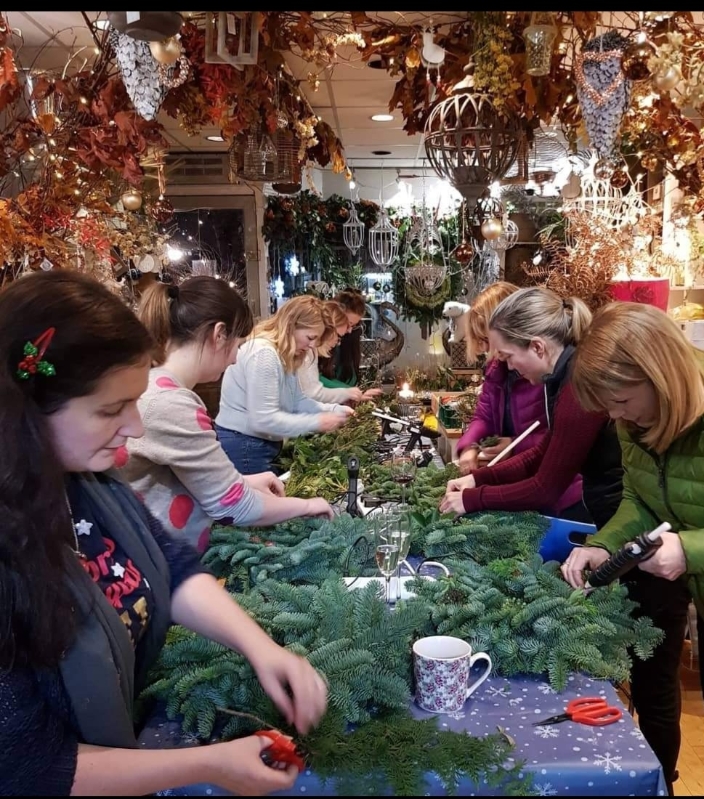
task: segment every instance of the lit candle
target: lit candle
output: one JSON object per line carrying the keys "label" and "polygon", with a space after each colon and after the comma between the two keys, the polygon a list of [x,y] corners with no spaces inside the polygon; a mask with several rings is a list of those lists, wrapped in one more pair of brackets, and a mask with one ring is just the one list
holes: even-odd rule
{"label": "lit candle", "polygon": [[414,393],[409,387],[408,383],[404,382],[402,388],[399,392],[399,397],[403,399],[409,399],[413,397]]}

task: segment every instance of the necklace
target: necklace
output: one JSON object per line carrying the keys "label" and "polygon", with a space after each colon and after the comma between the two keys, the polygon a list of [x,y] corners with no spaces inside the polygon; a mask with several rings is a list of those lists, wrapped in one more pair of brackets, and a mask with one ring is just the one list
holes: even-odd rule
{"label": "necklace", "polygon": [[65,495],[66,504],[68,511],[75,544],[75,548],[72,548],[72,550],[77,557],[81,560],[87,560],[87,558],[80,550],[76,528],[69,500],[67,495]]}

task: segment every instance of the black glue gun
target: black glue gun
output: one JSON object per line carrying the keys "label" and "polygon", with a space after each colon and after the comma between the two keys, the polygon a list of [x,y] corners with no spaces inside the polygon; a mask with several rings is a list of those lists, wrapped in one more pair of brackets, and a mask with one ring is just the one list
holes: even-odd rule
{"label": "black glue gun", "polygon": [[662,533],[670,531],[671,527],[669,523],[665,522],[652,531],[641,534],[635,539],[629,542],[591,573],[585,585],[587,590],[607,585],[632,569],[639,563],[652,556],[662,544]]}

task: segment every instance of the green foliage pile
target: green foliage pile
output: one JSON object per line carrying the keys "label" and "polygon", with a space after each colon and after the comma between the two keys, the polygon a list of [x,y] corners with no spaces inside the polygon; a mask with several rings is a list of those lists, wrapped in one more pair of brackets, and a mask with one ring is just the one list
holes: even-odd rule
{"label": "green foliage pile", "polygon": [[[428,466],[417,470],[414,480],[406,489],[406,502],[414,508],[422,512],[437,508],[444,494],[448,481],[460,476],[459,469],[453,465],[449,465],[441,469],[432,464]],[[374,464],[369,467],[368,476],[364,483],[364,493],[368,495],[381,498],[388,502],[400,502],[402,497],[401,485],[393,482],[391,475],[391,469],[387,466]]]}

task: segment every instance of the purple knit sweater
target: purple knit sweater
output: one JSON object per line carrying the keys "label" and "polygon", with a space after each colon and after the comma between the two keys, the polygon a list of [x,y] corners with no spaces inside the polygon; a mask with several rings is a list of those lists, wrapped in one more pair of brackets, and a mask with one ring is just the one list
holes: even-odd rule
{"label": "purple knit sweater", "polygon": [[[458,455],[466,448],[488,436],[502,436],[505,422],[506,392],[510,391],[508,402],[514,432],[514,436],[518,436],[536,420],[540,421],[540,426],[513,449],[513,454],[518,454],[537,445],[542,441],[548,430],[543,386],[532,385],[529,381],[519,376],[510,385],[508,368],[505,362],[498,359],[493,359],[486,365],[485,378],[473,418],[467,429],[458,442],[457,451]],[[581,477],[577,475],[551,512],[557,513],[579,501],[582,495]]]}

